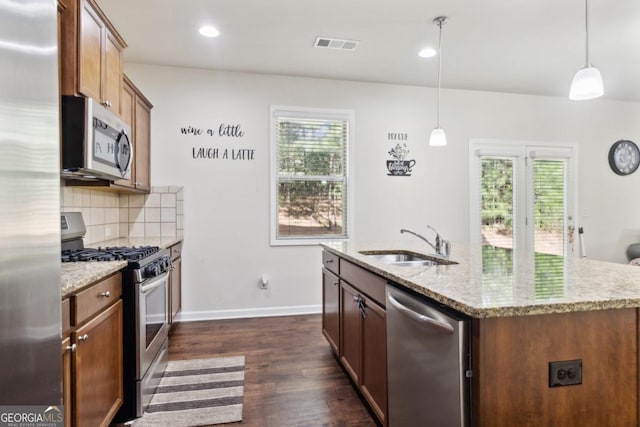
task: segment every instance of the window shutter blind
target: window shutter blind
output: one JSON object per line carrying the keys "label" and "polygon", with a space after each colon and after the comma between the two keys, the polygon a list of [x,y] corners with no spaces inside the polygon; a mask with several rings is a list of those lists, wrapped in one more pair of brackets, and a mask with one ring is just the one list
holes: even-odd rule
{"label": "window shutter blind", "polygon": [[531,204],[533,208],[534,251],[549,254],[564,255],[565,239],[566,199],[566,173],[565,160],[555,160],[533,159],[533,187]]}
{"label": "window shutter blind", "polygon": [[347,238],[347,161],[349,126],[349,120],[342,118],[313,118],[303,114],[298,117],[276,116],[277,147],[277,179],[278,221],[276,234],[279,239],[321,238],[325,237],[340,238]]}
{"label": "window shutter blind", "polygon": [[345,174],[347,138],[348,132],[348,122],[344,120],[336,121],[324,120],[279,118],[277,122],[278,136],[278,176],[285,178],[293,178],[297,176],[315,177],[320,180],[334,177],[343,177]]}

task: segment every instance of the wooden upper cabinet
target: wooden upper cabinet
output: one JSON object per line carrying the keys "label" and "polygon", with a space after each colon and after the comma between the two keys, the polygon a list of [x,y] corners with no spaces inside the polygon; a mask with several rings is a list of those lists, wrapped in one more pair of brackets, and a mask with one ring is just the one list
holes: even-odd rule
{"label": "wooden upper cabinet", "polygon": [[151,141],[150,137],[151,115],[152,104],[148,100],[134,84],[124,74],[121,96],[121,114],[123,118],[131,127],[131,137],[133,142],[134,150],[131,178],[127,180],[122,179],[115,182],[115,185],[148,193],[151,189],[150,176],[150,149]]}
{"label": "wooden upper cabinet", "polygon": [[150,179],[150,140],[151,130],[150,126],[151,118],[151,105],[142,95],[136,96],[135,109],[135,130],[134,135],[136,159],[135,160],[135,183],[136,189],[148,192],[151,188]]}
{"label": "wooden upper cabinet", "polygon": [[101,93],[103,42],[103,30],[104,26],[96,12],[88,4],[82,4],[80,12],[80,28],[78,44],[79,52],[79,66],[78,91],[84,95],[98,100],[102,100],[102,91]]}
{"label": "wooden upper cabinet", "polygon": [[116,113],[121,115],[122,69],[122,52],[127,45],[96,3],[92,0],[68,0],[69,6],[62,12],[61,39],[61,68],[62,94],[69,95],[82,95],[96,99]]}
{"label": "wooden upper cabinet", "polygon": [[134,107],[135,91],[134,87],[131,83],[126,76],[123,76],[124,79],[122,87],[121,100],[121,115],[123,119],[129,126],[133,128],[134,122]]}
{"label": "wooden upper cabinet", "polygon": [[103,82],[103,100],[112,103],[111,109],[115,111],[121,112],[121,98],[123,75],[123,70],[122,52],[123,48],[119,43],[118,38],[108,30],[105,35],[104,75]]}
{"label": "wooden upper cabinet", "polygon": [[121,116],[125,122],[130,126],[131,130],[129,137],[134,143],[134,153],[133,163],[131,166],[131,175],[129,179],[122,179],[115,181],[114,185],[135,189],[135,165],[136,155],[135,151],[136,147],[134,135],[134,122],[135,118],[134,114],[135,90],[133,86],[127,78],[124,76],[121,97]]}

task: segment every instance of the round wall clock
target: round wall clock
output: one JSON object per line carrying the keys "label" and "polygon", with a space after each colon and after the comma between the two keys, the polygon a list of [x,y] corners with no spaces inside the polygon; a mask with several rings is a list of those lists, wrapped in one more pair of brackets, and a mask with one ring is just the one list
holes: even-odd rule
{"label": "round wall clock", "polygon": [[635,172],[640,164],[640,151],[637,145],[633,142],[629,140],[619,140],[612,145],[609,151],[608,159],[610,167],[616,174],[624,176]]}

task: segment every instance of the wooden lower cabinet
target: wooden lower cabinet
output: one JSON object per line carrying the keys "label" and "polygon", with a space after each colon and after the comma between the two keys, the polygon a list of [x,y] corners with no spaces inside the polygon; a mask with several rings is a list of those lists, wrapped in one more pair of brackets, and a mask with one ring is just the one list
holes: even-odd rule
{"label": "wooden lower cabinet", "polygon": [[339,354],[340,325],[339,310],[340,285],[338,276],[328,270],[323,268],[322,272],[323,286],[323,305],[322,328],[323,333],[331,346],[335,354]]}
{"label": "wooden lower cabinet", "polygon": [[75,346],[72,346],[70,336],[63,337],[61,348],[62,358],[62,370],[63,390],[64,426],[68,427],[72,425],[72,416],[73,412],[72,397],[72,361],[73,353],[75,350]]}
{"label": "wooden lower cabinet", "polygon": [[[472,332],[473,373],[472,382],[472,411],[473,425],[482,427],[545,426],[579,427],[584,426],[638,426],[638,358],[639,352],[638,329],[638,310],[633,308],[561,313],[504,318],[473,319]],[[549,362],[573,360],[582,360],[582,384],[557,387],[549,387]]]}
{"label": "wooden lower cabinet", "polygon": [[382,278],[359,267],[325,250],[322,255],[323,308],[322,327],[323,333],[345,370],[369,405],[378,420],[383,426],[387,426],[387,390],[386,313],[384,297],[386,281]]}
{"label": "wooden lower cabinet", "polygon": [[62,304],[63,323],[63,338],[61,347],[63,378],[63,399],[65,422],[65,427],[108,426],[123,402],[123,310],[121,297],[121,274],[117,273],[65,299]]}
{"label": "wooden lower cabinet", "polygon": [[369,299],[365,299],[365,317],[362,322],[362,352],[361,391],[380,421],[385,425],[387,421],[387,370],[386,313],[385,309]]}
{"label": "wooden lower cabinet", "polygon": [[73,358],[74,386],[74,422],[76,426],[108,426],[123,402],[122,351],[122,301],[119,301],[78,329],[72,334],[72,340],[78,344]]}
{"label": "wooden lower cabinet", "polygon": [[340,361],[351,378],[369,404],[371,408],[382,425],[387,425],[387,371],[386,346],[386,310],[380,305],[354,287],[341,280],[340,285],[340,328],[341,332],[340,351]]}
{"label": "wooden lower cabinet", "polygon": [[352,287],[343,282],[340,285],[341,294],[340,315],[341,338],[340,347],[340,361],[356,385],[360,385],[360,379],[362,356],[362,317],[356,300],[359,296],[358,291]]}
{"label": "wooden lower cabinet", "polygon": [[169,248],[170,252],[172,266],[171,266],[169,278],[169,322],[172,327],[175,322],[176,316],[181,311],[182,279],[182,257],[181,259],[182,241]]}

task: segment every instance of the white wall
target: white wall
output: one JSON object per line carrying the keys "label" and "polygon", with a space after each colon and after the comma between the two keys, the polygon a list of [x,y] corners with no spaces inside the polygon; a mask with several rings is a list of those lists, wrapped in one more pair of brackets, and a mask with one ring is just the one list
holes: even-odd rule
{"label": "white wall", "polygon": [[[152,111],[152,181],[154,185],[185,185],[184,318],[209,318],[218,316],[255,315],[319,310],[321,300],[319,247],[269,247],[269,108],[270,104],[355,110],[355,147],[356,239],[362,241],[405,239],[398,234],[401,227],[420,229],[428,222],[453,241],[468,241],[468,139],[473,138],[512,139],[577,143],[579,147],[579,203],[589,258],[625,262],[624,248],[631,242],[640,241],[640,172],[627,177],[618,177],[608,168],[607,153],[612,143],[622,138],[640,141],[640,104],[608,101],[572,102],[567,99],[443,89],[441,123],[448,136],[449,145],[443,149],[427,147],[428,136],[435,123],[435,90],[428,88],[202,70],[134,64],[128,64],[125,71],[155,105]],[[418,161],[411,177],[387,177],[385,166],[389,149],[396,143],[387,140],[387,132],[408,133],[409,157]],[[256,149],[254,161],[206,160],[192,159],[192,146]],[[243,138],[211,138],[183,136],[179,131],[182,126],[216,127],[221,123],[242,124]],[[258,290],[257,282],[264,272],[272,279],[269,291]]]}

